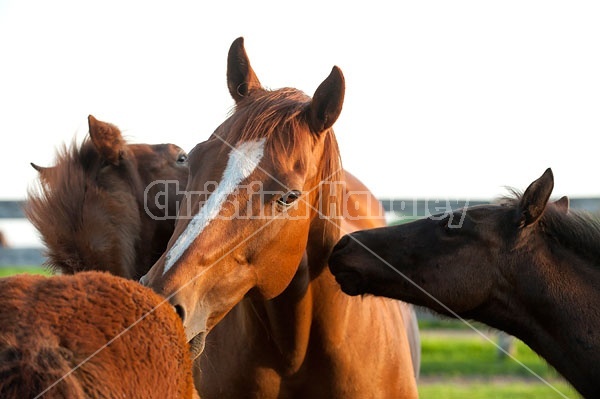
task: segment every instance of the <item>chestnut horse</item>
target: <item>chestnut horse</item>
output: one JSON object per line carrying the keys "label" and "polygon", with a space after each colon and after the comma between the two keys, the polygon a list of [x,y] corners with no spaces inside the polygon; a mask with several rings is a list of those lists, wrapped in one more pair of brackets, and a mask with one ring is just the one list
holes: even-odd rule
{"label": "chestnut horse", "polygon": [[201,396],[208,398],[234,397],[361,398],[369,397],[402,398],[418,397],[402,310],[400,302],[382,298],[354,298],[343,294],[327,268],[327,258],[340,233],[340,218],[348,216],[345,226],[352,226],[351,211],[345,216],[341,207],[344,175],[332,126],[341,112],[344,94],[344,78],[336,66],[311,98],[300,91],[290,88],[269,91],[262,88],[245,52],[242,39],[238,38],[229,50],[227,75],[229,91],[236,102],[236,110],[206,142],[198,144],[190,154],[190,180],[174,233],[167,250],[141,281],[170,299],[182,319],[193,350],[197,354],[206,346],[200,358],[200,372],[196,380]]}
{"label": "chestnut horse", "polygon": [[[27,217],[40,232],[48,251],[48,266],[68,275],[83,270],[103,270],[119,276],[138,280],[162,254],[173,231],[178,202],[182,196],[177,194],[177,186],[183,191],[187,182],[188,173],[187,156],[182,149],[172,144],[149,145],[145,144],[127,144],[116,126],[96,120],[93,116],[89,116],[89,136],[79,148],[73,144],[70,149],[60,150],[55,167],[45,168],[32,164],[40,173],[40,183],[37,190],[29,190],[29,197],[25,208]],[[163,193],[165,203],[157,204],[154,200],[159,193]]]}
{"label": "chestnut horse", "polygon": [[0,397],[5,399],[44,398],[189,398],[197,397],[193,383],[192,364],[184,330],[178,317],[171,306],[157,294],[135,282],[101,272],[85,272],[70,276],[49,277],[24,274],[0,279]]}
{"label": "chestnut horse", "polygon": [[569,211],[566,197],[552,203],[547,203],[554,185],[552,173],[550,169],[529,186],[523,195],[505,200],[503,204],[476,206],[439,217],[421,220],[402,225],[357,232],[342,238],[331,255],[330,267],[345,292],[354,295],[368,293],[400,299],[429,308],[449,316],[476,320],[505,331],[521,339],[552,365],[585,397],[600,398],[600,225],[600,221],[585,214]]}

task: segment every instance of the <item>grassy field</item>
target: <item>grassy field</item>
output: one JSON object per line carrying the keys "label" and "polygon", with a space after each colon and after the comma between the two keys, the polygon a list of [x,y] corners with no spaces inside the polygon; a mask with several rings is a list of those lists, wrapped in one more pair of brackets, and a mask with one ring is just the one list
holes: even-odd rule
{"label": "grassy field", "polygon": [[521,341],[516,341],[513,356],[520,362],[508,357],[500,358],[494,345],[475,333],[467,331],[459,334],[448,334],[438,331],[423,330],[422,348],[423,364],[421,371],[423,376],[460,377],[466,375],[471,375],[481,377],[493,376],[497,375],[526,378],[536,378],[533,374],[522,365],[525,366],[543,378],[557,378],[559,374]]}
{"label": "grassy field", "polygon": [[571,398],[579,398],[576,392],[563,382],[552,382],[553,387],[561,393],[558,393],[553,389],[541,384],[535,384],[524,382],[467,382],[463,383],[455,381],[445,381],[447,382],[428,384],[421,384],[419,388],[420,399],[532,399]]}
{"label": "grassy field", "polygon": [[5,277],[20,273],[39,274],[50,275],[51,273],[44,269],[38,266],[24,266],[22,267],[10,267],[0,268],[0,277]]}
{"label": "grassy field", "polygon": [[[515,342],[513,356],[552,386],[547,385],[515,360],[508,357],[500,358],[494,345],[476,333],[456,326],[454,322],[449,322],[452,329],[426,328],[421,329],[422,347],[422,356],[421,379],[419,383],[419,391],[422,399],[489,398],[533,399],[564,398],[581,398],[578,394],[542,359],[520,341]],[[495,334],[484,328],[480,330],[495,340]]]}

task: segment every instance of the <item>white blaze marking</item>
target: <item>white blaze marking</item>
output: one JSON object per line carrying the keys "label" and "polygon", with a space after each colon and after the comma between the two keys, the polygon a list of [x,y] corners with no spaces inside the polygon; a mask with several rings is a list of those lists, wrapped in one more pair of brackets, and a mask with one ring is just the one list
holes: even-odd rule
{"label": "white blaze marking", "polygon": [[167,254],[163,275],[167,272],[193,242],[198,235],[217,217],[223,204],[227,198],[239,185],[246,178],[255,170],[262,158],[264,153],[265,138],[256,141],[252,141],[243,143],[229,153],[229,158],[220,183],[217,188],[209,197],[205,204],[189,223],[185,230],[178,238],[176,242]]}

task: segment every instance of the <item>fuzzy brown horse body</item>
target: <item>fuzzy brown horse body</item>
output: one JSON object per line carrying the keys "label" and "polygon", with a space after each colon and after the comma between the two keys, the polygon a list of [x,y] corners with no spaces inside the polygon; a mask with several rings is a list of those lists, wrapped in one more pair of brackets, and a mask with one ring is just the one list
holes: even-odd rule
{"label": "fuzzy brown horse body", "polygon": [[[48,265],[54,269],[69,274],[84,270],[100,270],[131,279],[139,279],[163,253],[174,228],[177,205],[186,184],[188,175],[187,155],[182,149],[172,144],[149,145],[145,144],[127,144],[116,126],[96,120],[90,115],[89,120],[90,139],[86,139],[80,148],[74,146],[59,153],[56,165],[47,169],[32,164],[40,173],[40,184],[37,190],[30,190],[26,210],[27,217],[40,232],[48,252]],[[158,195],[164,202],[155,201]]]}
{"label": "fuzzy brown horse body", "polygon": [[445,315],[473,319],[505,331],[521,339],[557,369],[585,397],[600,398],[600,254],[600,221],[589,216],[569,211],[566,197],[552,203],[547,203],[554,185],[552,173],[549,168],[542,177],[532,183],[522,196],[505,200],[504,204],[475,206],[449,214],[401,225],[358,232],[342,238],[331,255],[329,266],[345,292],[355,295],[367,293],[395,298],[430,308]]}
{"label": "fuzzy brown horse body", "polygon": [[[311,98],[296,89],[264,90],[252,69],[240,38],[233,43],[228,58],[228,87],[237,104],[235,111],[206,142],[198,144],[190,154],[190,182],[168,250],[141,281],[170,299],[182,319],[196,354],[206,347],[200,358],[201,371],[196,379],[202,397],[318,398],[417,397],[417,389],[400,302],[380,298],[352,298],[342,293],[328,270],[326,262],[330,250],[340,236],[340,219],[345,216],[341,210],[344,175],[332,126],[341,111],[344,93],[344,81],[340,70],[336,67]],[[352,220],[349,216],[343,225],[350,230],[380,224],[381,220]]]}
{"label": "fuzzy brown horse body", "polygon": [[183,327],[173,308],[158,295],[137,283],[102,272],[85,272],[70,276],[56,276],[48,278],[43,276],[21,275],[0,279],[0,397],[5,399],[42,398],[191,398],[198,397],[193,384],[192,364]]}

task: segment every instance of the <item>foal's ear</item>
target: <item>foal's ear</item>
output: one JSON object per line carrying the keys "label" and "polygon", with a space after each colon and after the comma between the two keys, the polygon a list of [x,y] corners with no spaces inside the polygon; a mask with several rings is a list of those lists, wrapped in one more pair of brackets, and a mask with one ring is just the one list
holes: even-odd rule
{"label": "foal's ear", "polygon": [[521,198],[519,205],[520,219],[520,225],[523,227],[530,225],[538,220],[544,212],[546,205],[552,192],[554,183],[553,178],[553,174],[550,168],[548,168],[541,177],[530,184]]}
{"label": "foal's ear", "polygon": [[102,157],[112,165],[117,166],[122,158],[125,151],[126,144],[119,129],[114,125],[97,120],[91,115],[88,116],[89,133],[94,145]]}
{"label": "foal's ear", "polygon": [[341,70],[335,65],[330,74],[319,86],[316,90],[310,105],[308,117],[309,125],[313,133],[318,134],[330,128],[335,123],[341,112],[343,104],[345,91],[345,81]]}
{"label": "foal's ear", "polygon": [[234,100],[238,102],[245,97],[253,90],[261,87],[260,82],[250,64],[250,62],[244,47],[244,41],[243,37],[238,37],[232,44],[228,53],[227,70],[227,82],[230,93]]}
{"label": "foal's ear", "polygon": [[555,207],[561,212],[565,214],[568,213],[569,209],[570,202],[568,196],[564,196],[554,202]]}

